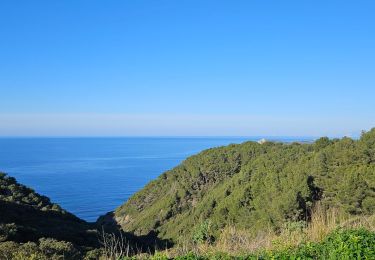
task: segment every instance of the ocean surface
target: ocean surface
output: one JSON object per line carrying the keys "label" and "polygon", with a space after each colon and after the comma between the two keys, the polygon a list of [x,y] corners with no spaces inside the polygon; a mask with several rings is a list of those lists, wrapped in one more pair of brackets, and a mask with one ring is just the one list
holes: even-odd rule
{"label": "ocean surface", "polygon": [[[208,148],[242,142],[250,140],[258,140],[263,137],[203,138],[153,138],[148,138],[0,138],[0,171],[5,172],[14,177],[21,183],[31,187],[39,193],[50,197],[52,202],[60,204],[63,208],[88,221],[94,221],[101,215],[113,210],[126,201],[129,197],[163,172],[176,166],[189,156]],[[279,141],[308,141],[312,138],[281,138],[272,138]]]}

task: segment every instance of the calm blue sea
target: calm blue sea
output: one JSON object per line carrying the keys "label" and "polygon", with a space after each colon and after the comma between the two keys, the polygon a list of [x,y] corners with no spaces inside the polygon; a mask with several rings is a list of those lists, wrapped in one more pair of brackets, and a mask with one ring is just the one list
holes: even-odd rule
{"label": "calm blue sea", "polygon": [[[39,193],[50,197],[52,201],[59,204],[65,209],[88,221],[95,221],[101,215],[113,210],[126,201],[129,197],[163,172],[174,167],[187,157],[208,148],[251,140],[259,140],[261,137],[243,138],[236,138],[0,138],[0,170],[16,178],[21,183],[31,187]],[[282,141],[309,140],[309,138],[277,138]]]}

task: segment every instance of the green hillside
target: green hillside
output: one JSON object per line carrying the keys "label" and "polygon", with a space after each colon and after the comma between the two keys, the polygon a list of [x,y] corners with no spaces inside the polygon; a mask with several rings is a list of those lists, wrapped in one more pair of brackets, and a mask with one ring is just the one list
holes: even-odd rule
{"label": "green hillside", "polygon": [[151,182],[115,211],[115,218],[125,231],[133,232],[137,235],[144,235],[155,231],[161,239],[169,239],[176,243],[182,239],[215,240],[223,228],[231,226],[256,232],[266,229],[279,230],[287,223],[308,222],[313,205],[318,201],[326,208],[337,208],[349,215],[369,215],[375,213],[375,128],[363,134],[359,140],[353,140],[349,138],[335,139],[321,138],[312,144],[290,144],[267,142],[263,144],[251,142],[206,150],[197,155],[191,157],[175,168],[162,174],[159,178]]}
{"label": "green hillside", "polygon": [[73,242],[75,244],[82,246],[93,246],[97,245],[97,237],[94,226],[78,218],[72,214],[67,212],[57,205],[50,202],[49,198],[39,195],[31,189],[25,186],[20,184],[13,178],[1,173],[0,178],[0,242],[5,241],[25,242],[32,241],[38,241],[41,237],[46,237]]}
{"label": "green hillside", "polygon": [[[38,194],[5,174],[0,173],[0,259],[120,259],[130,255],[135,258],[172,259],[227,259],[244,256],[257,259],[319,258],[336,259],[360,256],[369,259],[374,256],[375,206],[375,129],[363,134],[358,141],[349,138],[335,139],[321,138],[311,144],[258,143],[252,142],[210,149],[189,158],[175,168],[164,173],[136,194],[114,212],[101,217],[96,223],[87,223],[53,203],[46,197]],[[174,244],[173,248],[162,250]],[[124,232],[119,232],[119,226]]]}
{"label": "green hillside", "polygon": [[155,246],[159,243],[166,244],[162,241],[153,236],[136,237],[128,233],[120,232],[116,225],[109,226],[107,222],[105,227],[101,227],[106,218],[102,218],[98,223],[88,223],[63,209],[58,205],[51,202],[49,198],[41,195],[37,193],[33,190],[17,182],[15,178],[9,176],[0,172],[0,259],[28,259],[32,260],[67,259],[112,259],[142,251],[152,252]]}

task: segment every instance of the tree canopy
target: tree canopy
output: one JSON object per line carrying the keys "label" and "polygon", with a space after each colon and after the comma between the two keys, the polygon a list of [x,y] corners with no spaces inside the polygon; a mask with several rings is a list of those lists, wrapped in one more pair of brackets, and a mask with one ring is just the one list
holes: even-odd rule
{"label": "tree canopy", "polygon": [[267,228],[279,229],[286,221],[308,221],[313,206],[318,201],[325,207],[336,207],[349,214],[373,214],[375,210],[375,128],[368,132],[364,132],[358,141],[346,137],[339,139],[320,138],[311,144],[266,142],[262,144],[250,142],[205,150],[199,154],[192,156],[173,169],[164,173],[146,186],[115,211],[115,218],[125,231],[129,231],[141,235],[156,231],[160,238],[176,241],[182,236],[192,236],[195,229],[207,220],[218,230],[228,225],[254,230],[254,232]]}

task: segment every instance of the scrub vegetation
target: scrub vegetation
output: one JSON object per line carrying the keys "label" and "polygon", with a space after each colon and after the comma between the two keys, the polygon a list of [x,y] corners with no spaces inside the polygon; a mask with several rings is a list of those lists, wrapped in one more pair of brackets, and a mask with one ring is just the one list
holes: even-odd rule
{"label": "scrub vegetation", "polygon": [[87,223],[53,203],[49,199],[18,183],[15,179],[0,173],[0,259],[127,259],[131,258],[174,259],[375,259],[375,129],[363,133],[360,139],[354,140],[349,138],[335,139],[321,138],[310,144],[266,142],[249,142],[206,150],[185,160],[182,164],[162,174],[113,212],[99,218],[96,223]]}
{"label": "scrub vegetation", "polygon": [[[359,140],[353,140],[349,138],[335,139],[321,138],[312,144],[291,143],[291,144],[268,142],[262,144],[251,142],[206,150],[197,155],[191,157],[175,168],[162,174],[159,178],[151,182],[115,211],[115,219],[125,231],[141,235],[156,231],[160,239],[167,239],[176,244],[188,237],[200,240],[205,239],[213,242],[217,240],[224,229],[231,227],[242,230],[250,230],[254,235],[267,229],[277,232],[289,223],[305,225],[311,220],[312,209],[318,203],[325,209],[334,208],[349,216],[370,215],[375,214],[375,129],[363,134]],[[203,236],[201,230],[207,230],[208,234]]]}

